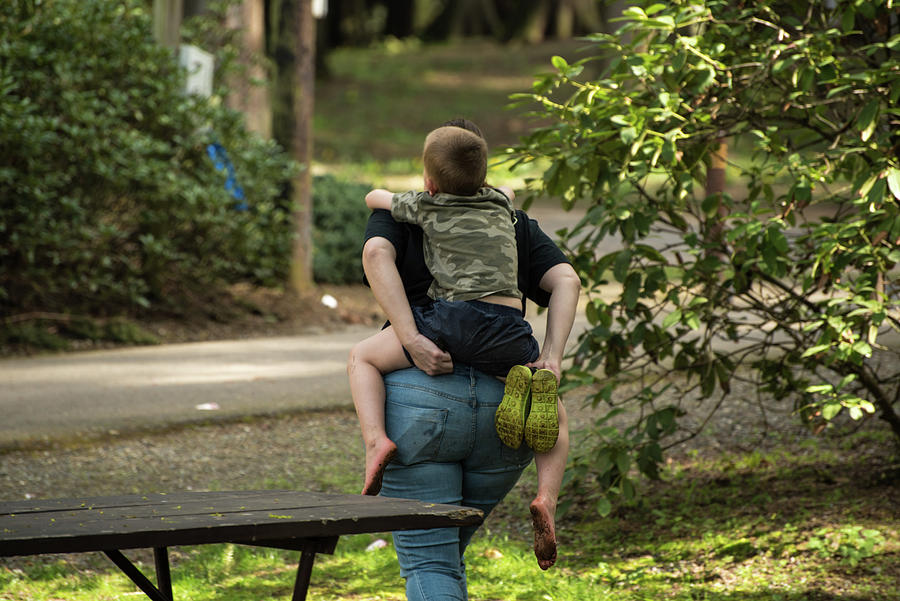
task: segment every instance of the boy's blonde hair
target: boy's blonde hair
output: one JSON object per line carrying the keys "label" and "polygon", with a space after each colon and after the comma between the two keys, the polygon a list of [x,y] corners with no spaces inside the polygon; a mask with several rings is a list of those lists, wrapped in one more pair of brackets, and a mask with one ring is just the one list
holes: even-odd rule
{"label": "boy's blonde hair", "polygon": [[473,196],[485,183],[487,167],[487,145],[483,138],[467,130],[452,125],[434,129],[426,138],[423,151],[423,160],[426,173],[439,192],[463,196]]}

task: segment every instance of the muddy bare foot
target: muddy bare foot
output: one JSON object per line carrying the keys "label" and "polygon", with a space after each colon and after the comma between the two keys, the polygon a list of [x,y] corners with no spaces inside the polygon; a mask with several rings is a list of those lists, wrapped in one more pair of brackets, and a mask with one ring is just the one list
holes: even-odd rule
{"label": "muddy bare foot", "polygon": [[541,569],[546,570],[555,564],[557,557],[557,543],[555,535],[555,522],[553,512],[547,503],[541,499],[537,498],[530,504],[534,533],[534,552]]}
{"label": "muddy bare foot", "polygon": [[386,438],[383,442],[378,444],[372,449],[367,449],[366,454],[366,462],[364,486],[361,494],[365,495],[374,496],[380,492],[382,485],[382,481],[385,469],[396,454],[397,450],[396,444]]}

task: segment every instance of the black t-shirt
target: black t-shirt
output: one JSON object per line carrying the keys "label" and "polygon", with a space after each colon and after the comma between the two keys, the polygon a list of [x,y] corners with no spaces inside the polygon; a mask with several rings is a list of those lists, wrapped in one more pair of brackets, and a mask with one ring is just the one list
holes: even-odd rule
{"label": "black t-shirt", "polygon": [[[427,293],[433,279],[425,264],[423,249],[423,233],[420,227],[395,221],[388,210],[377,209],[372,212],[366,227],[365,240],[375,237],[382,237],[390,241],[396,249],[396,262],[410,305],[417,306],[428,304],[431,300]],[[549,269],[558,264],[568,262],[565,256],[557,246],[540,228],[536,221],[528,217],[525,212],[517,210],[515,227],[518,256],[518,286],[524,296],[543,307],[548,306],[550,295],[539,287],[540,280]]]}

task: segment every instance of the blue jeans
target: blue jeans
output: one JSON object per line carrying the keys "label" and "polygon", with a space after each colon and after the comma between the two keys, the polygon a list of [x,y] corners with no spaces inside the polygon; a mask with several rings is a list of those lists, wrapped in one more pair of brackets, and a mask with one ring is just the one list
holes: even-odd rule
{"label": "blue jeans", "polygon": [[[394,372],[385,376],[386,396],[386,433],[398,446],[397,455],[384,474],[381,495],[480,508],[487,515],[507,494],[532,459],[532,453],[525,444],[515,451],[502,444],[494,427],[494,415],[503,395],[503,382],[468,367],[458,365],[452,374],[432,377],[415,368]],[[477,527],[465,527],[394,532],[393,537],[409,601],[463,601],[467,600],[466,575],[463,554]]]}

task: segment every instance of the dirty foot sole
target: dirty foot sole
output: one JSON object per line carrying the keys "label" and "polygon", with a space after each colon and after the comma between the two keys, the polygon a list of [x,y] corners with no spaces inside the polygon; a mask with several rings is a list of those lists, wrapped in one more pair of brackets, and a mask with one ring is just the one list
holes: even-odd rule
{"label": "dirty foot sole", "polygon": [[554,518],[545,505],[537,501],[533,501],[530,506],[534,532],[534,553],[542,570],[547,570],[555,564],[557,557],[557,545]]}
{"label": "dirty foot sole", "polygon": [[517,449],[520,445],[523,438],[527,403],[531,385],[531,370],[524,366],[518,365],[511,368],[506,378],[504,395],[495,415],[495,427],[502,442],[510,448]]}
{"label": "dirty foot sole", "polygon": [[386,468],[396,455],[398,450],[396,444],[389,440],[378,449],[372,452],[370,457],[368,453],[366,459],[366,473],[362,495],[377,496],[382,488],[382,481]]}
{"label": "dirty foot sole", "polygon": [[526,443],[536,452],[542,453],[551,450],[556,443],[559,433],[557,381],[554,372],[542,368],[533,374],[531,389],[531,408],[525,425],[524,436]]}

